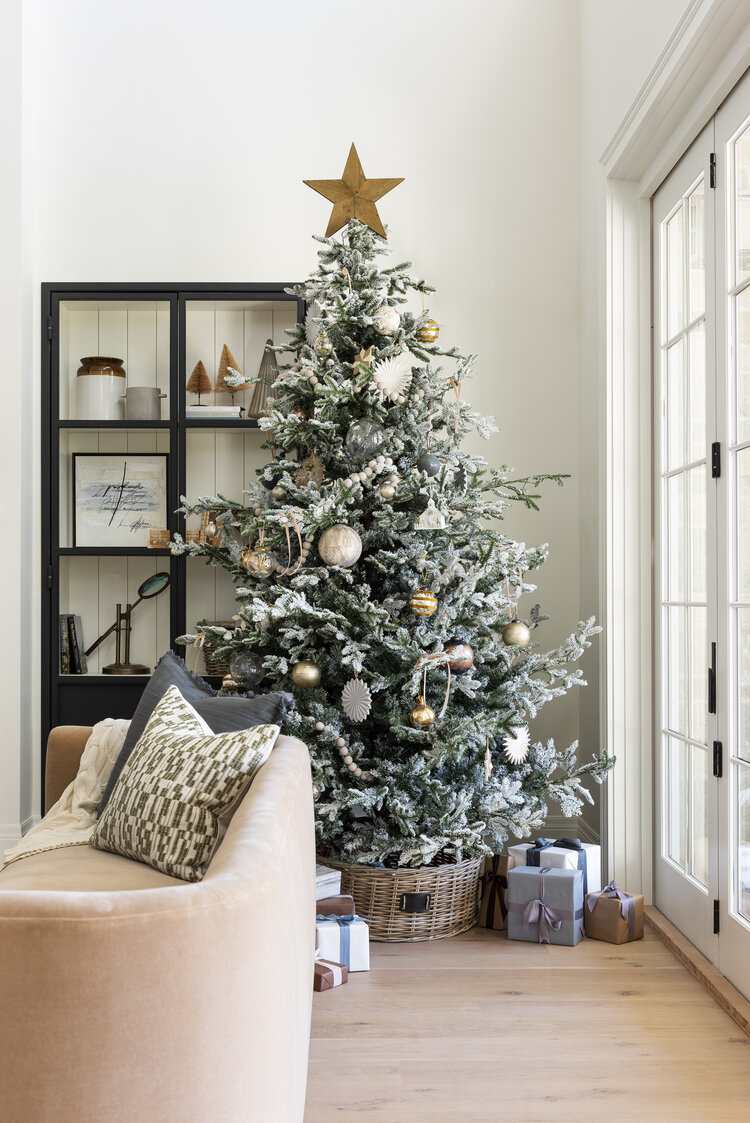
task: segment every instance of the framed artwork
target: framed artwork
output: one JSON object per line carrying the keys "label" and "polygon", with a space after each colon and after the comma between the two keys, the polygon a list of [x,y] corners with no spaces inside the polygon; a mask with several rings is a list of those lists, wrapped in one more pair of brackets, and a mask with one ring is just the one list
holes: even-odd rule
{"label": "framed artwork", "polygon": [[73,453],[72,457],[73,467],[73,542],[75,547],[149,547],[149,530],[167,527],[167,454],[91,453]]}

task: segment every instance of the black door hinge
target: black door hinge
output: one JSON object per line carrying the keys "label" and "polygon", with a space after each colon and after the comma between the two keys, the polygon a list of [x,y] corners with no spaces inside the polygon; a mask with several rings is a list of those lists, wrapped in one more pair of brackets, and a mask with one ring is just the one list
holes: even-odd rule
{"label": "black door hinge", "polygon": [[716,714],[716,695],[717,691],[716,676],[716,643],[711,643],[711,664],[708,670],[708,713]]}
{"label": "black door hinge", "polygon": [[709,185],[711,189],[716,187],[716,153],[710,153],[709,160]]}
{"label": "black door hinge", "polygon": [[714,934],[718,934],[720,929],[720,923],[719,900],[714,900],[713,905],[713,930]]}
{"label": "black door hinge", "polygon": [[54,573],[52,565],[49,565],[47,569],[47,578],[48,588],[52,589],[54,578]]}
{"label": "black door hinge", "polygon": [[717,778],[721,778],[723,774],[723,747],[721,741],[713,741],[713,776]]}
{"label": "black door hinge", "polygon": [[47,336],[48,340],[53,340],[53,331],[54,325],[52,317],[47,318]]}
{"label": "black door hinge", "polygon": [[712,478],[719,478],[721,475],[721,465],[720,442],[713,442],[711,448],[711,472]]}

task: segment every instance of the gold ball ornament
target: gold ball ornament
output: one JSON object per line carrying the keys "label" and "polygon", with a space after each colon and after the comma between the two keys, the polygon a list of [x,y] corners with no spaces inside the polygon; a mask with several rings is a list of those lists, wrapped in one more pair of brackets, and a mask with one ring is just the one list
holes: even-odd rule
{"label": "gold ball ornament", "polygon": [[247,572],[260,579],[265,580],[273,574],[276,562],[272,554],[263,546],[259,546],[254,549],[245,549],[242,554],[242,563]]}
{"label": "gold ball ornament", "polygon": [[320,797],[320,789],[317,784],[313,783],[312,788],[312,792],[314,801],[318,801]]}
{"label": "gold ball ornament", "polygon": [[285,499],[287,494],[286,489],[280,485],[276,485],[272,490],[272,495],[275,500],[280,501]]}
{"label": "gold ball ornament", "polygon": [[425,344],[433,343],[438,340],[439,330],[439,326],[433,319],[429,319],[416,331],[416,338],[418,342]]}
{"label": "gold ball ornament", "polygon": [[230,673],[228,673],[223,676],[221,688],[221,693],[233,693],[241,691],[241,686],[237,683]]}
{"label": "gold ball ornament", "polygon": [[317,687],[321,680],[321,669],[315,662],[309,659],[304,659],[295,664],[292,668],[291,673],[292,680],[296,686],[302,689],[311,689]]}
{"label": "gold ball ornament", "polygon": [[289,417],[295,417],[302,421],[308,420],[309,416],[308,412],[302,408],[296,408],[289,411]]}
{"label": "gold ball ornament", "polygon": [[355,564],[362,552],[362,542],[358,532],[343,524],[334,524],[322,533],[318,542],[318,552],[324,563],[330,566],[347,568]]}
{"label": "gold ball ornament", "polygon": [[314,344],[314,350],[317,356],[323,358],[330,356],[333,350],[333,345],[326,332],[322,331],[316,338]]}
{"label": "gold ball ornament", "polygon": [[428,589],[418,589],[409,597],[409,604],[414,615],[428,617],[432,615],[438,608],[438,597]]}
{"label": "gold ball ornament", "polygon": [[417,700],[417,704],[412,710],[410,714],[410,720],[412,724],[419,728],[425,729],[431,727],[435,722],[435,713],[433,709],[425,703],[424,698],[420,695]]}
{"label": "gold ball ornament", "polygon": [[529,643],[531,636],[530,630],[526,624],[514,618],[503,628],[502,635],[503,642],[509,646],[517,646],[521,647],[525,646]]}
{"label": "gold ball ornament", "polygon": [[381,486],[380,491],[381,497],[385,499],[390,499],[394,498],[396,493],[396,489],[393,485],[389,484],[385,484]]}

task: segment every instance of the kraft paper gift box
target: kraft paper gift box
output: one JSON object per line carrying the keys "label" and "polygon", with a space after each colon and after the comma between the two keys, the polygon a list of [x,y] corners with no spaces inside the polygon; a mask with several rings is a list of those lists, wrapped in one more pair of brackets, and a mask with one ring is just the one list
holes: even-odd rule
{"label": "kraft paper gift box", "polygon": [[508,873],[508,939],[574,946],[584,937],[584,920],[583,871],[545,867],[538,868],[517,866]]}
{"label": "kraft paper gift box", "polygon": [[507,855],[494,855],[485,859],[480,877],[480,909],[478,925],[497,930],[507,930],[507,907],[506,900],[508,884],[508,871],[515,866],[515,859]]}
{"label": "kraft paper gift box", "polygon": [[319,899],[339,894],[341,885],[341,872],[324,865],[316,864],[316,899]]}
{"label": "kraft paper gift box", "polygon": [[340,894],[317,900],[316,905],[316,915],[330,916],[332,915],[343,916],[355,914],[355,905],[353,897],[349,894]]}
{"label": "kraft paper gift box", "polygon": [[618,944],[641,939],[644,933],[644,895],[632,895],[620,890],[613,880],[601,891],[588,894],[586,898],[585,917],[585,932],[587,937]]}
{"label": "kraft paper gift box", "polygon": [[535,843],[516,844],[508,847],[508,852],[515,860],[516,866],[549,866],[553,868],[581,869],[584,873],[584,894],[599,891],[601,887],[601,849],[599,845],[583,843],[578,839],[562,839],[538,838]]}
{"label": "kraft paper gift box", "polygon": [[319,914],[316,919],[316,948],[320,953],[320,957],[346,966],[350,972],[369,970],[369,928],[365,921],[355,915],[327,917]]}
{"label": "kraft paper gift box", "polygon": [[348,969],[345,965],[322,959],[317,951],[314,966],[313,990],[320,992],[328,990],[347,982],[348,976]]}

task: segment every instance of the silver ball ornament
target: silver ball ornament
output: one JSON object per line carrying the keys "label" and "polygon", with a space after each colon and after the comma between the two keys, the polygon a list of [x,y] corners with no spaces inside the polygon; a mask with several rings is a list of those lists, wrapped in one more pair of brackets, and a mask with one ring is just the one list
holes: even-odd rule
{"label": "silver ball ornament", "polygon": [[531,636],[530,630],[526,624],[521,621],[514,619],[507,624],[503,629],[502,634],[503,641],[506,645],[523,647],[529,643]]}
{"label": "silver ball ornament", "polygon": [[386,438],[386,431],[380,423],[372,418],[366,417],[356,421],[350,426],[346,436],[345,443],[346,451],[352,459],[360,461],[368,461],[382,449]]}
{"label": "silver ball ornament", "polygon": [[262,658],[251,650],[234,653],[230,662],[230,673],[235,682],[245,689],[249,689],[260,683],[265,676],[265,671]]}
{"label": "silver ball ornament", "polygon": [[373,316],[373,324],[380,333],[386,335],[392,335],[397,331],[400,325],[401,319],[399,312],[395,308],[385,305],[377,309]]}

